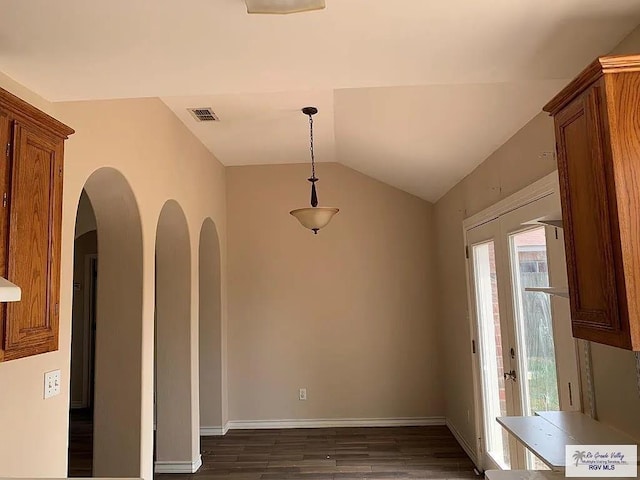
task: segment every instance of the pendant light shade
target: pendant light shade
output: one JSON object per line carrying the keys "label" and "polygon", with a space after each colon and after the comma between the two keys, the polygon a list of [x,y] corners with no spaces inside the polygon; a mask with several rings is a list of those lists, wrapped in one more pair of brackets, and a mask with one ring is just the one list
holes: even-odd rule
{"label": "pendant light shade", "polygon": [[313,125],[313,116],[319,111],[314,107],[305,107],[301,111],[309,117],[310,135],[310,143],[311,163],[312,169],[311,176],[308,180],[311,184],[311,207],[295,209],[290,212],[300,223],[304,227],[312,230],[315,234],[329,223],[335,214],[339,212],[339,209],[334,207],[318,207],[318,199],[316,185],[319,179],[315,176],[315,159],[314,148]]}
{"label": "pendant light shade", "polygon": [[325,9],[325,0],[245,0],[247,8],[247,12],[251,14],[286,14]]}
{"label": "pendant light shade", "polygon": [[307,207],[293,210],[289,213],[297,218],[301,225],[317,233],[318,230],[326,226],[330,222],[333,217],[339,210],[338,208],[330,207]]}

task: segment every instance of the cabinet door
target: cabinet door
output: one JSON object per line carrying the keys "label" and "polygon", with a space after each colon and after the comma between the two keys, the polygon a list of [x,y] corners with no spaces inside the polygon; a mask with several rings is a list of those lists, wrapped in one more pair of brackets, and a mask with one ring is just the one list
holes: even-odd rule
{"label": "cabinet door", "polygon": [[598,82],[555,116],[558,157],[558,164],[565,233],[567,264],[573,334],[576,337],[628,348],[629,338],[624,331],[624,319],[620,313],[616,284],[615,243],[619,244],[615,227],[617,222],[611,167],[611,150],[604,134],[605,106],[602,96],[602,86]]}
{"label": "cabinet door", "polygon": [[9,230],[7,272],[9,280],[21,287],[23,301],[7,304],[3,347],[5,360],[56,350],[58,346],[58,314],[59,288],[62,174],[63,141],[51,138],[30,127],[14,122],[13,157],[11,168],[9,199]]}

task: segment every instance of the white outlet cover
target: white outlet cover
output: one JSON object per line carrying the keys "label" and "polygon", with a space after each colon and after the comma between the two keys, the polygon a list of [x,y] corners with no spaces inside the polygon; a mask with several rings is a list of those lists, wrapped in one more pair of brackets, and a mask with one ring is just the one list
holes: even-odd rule
{"label": "white outlet cover", "polygon": [[303,400],[301,401],[307,400],[307,389],[305,388],[300,388],[299,391],[299,400]]}
{"label": "white outlet cover", "polygon": [[60,394],[61,370],[53,370],[55,371],[46,372],[44,376],[44,398],[46,399]]}

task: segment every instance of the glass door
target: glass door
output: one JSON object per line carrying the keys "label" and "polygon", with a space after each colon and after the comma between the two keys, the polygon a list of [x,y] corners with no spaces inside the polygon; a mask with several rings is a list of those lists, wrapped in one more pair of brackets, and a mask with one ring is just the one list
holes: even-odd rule
{"label": "glass door", "polygon": [[[559,210],[555,196],[544,198],[506,214],[500,218],[502,252],[508,257],[509,277],[507,298],[509,322],[513,325],[512,345],[516,354],[517,387],[516,414],[530,416],[539,411],[573,410],[580,408],[579,382],[575,341],[570,331],[569,298],[549,294],[550,289],[563,290],[567,296],[563,238],[561,228],[538,223],[534,220]],[[542,470],[548,467],[519,445],[516,452],[519,468]],[[560,359],[561,351],[564,357]]]}
{"label": "glass door", "polygon": [[528,290],[532,288],[550,288],[549,283],[545,227],[540,226],[510,235],[511,268],[513,287],[519,367],[522,377],[520,384],[522,411],[524,415],[534,415],[536,411],[559,410],[559,397],[551,309],[550,295],[544,292]]}
{"label": "glass door", "polygon": [[[519,383],[520,395],[520,414],[530,416],[539,411],[559,410],[559,396],[551,311],[550,295],[540,291],[528,290],[534,288],[549,288],[548,265],[546,251],[546,234],[544,225],[509,235],[509,239],[514,309],[514,314],[518,363],[521,379]],[[548,470],[547,466],[528,451],[524,452],[527,469]]]}
{"label": "glass door", "polygon": [[512,369],[509,357],[505,355],[507,348],[504,320],[501,316],[501,308],[500,301],[498,264],[496,256],[496,236],[499,232],[499,224],[495,221],[481,226],[468,233],[467,237],[471,244],[469,251],[475,316],[477,320],[476,324],[477,352],[480,358],[479,369],[481,399],[483,439],[482,445],[483,455],[482,463],[484,468],[494,468],[509,469],[511,464],[511,449],[509,436],[496,420],[497,417],[513,414],[513,389],[508,379]]}
{"label": "glass door", "polygon": [[498,416],[533,415],[538,411],[580,409],[579,380],[574,340],[571,334],[568,298],[549,295],[549,288],[567,286],[562,230],[535,221],[559,209],[557,196],[551,195],[516,209],[480,226],[467,230],[471,301],[474,319],[474,338],[477,342],[475,361],[481,423],[479,427],[482,437],[480,444],[483,468],[546,469],[544,465],[507,434],[495,420]]}

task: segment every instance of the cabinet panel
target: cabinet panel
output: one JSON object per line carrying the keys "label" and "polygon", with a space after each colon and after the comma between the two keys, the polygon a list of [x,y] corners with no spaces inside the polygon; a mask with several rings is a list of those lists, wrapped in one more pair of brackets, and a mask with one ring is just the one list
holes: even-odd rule
{"label": "cabinet panel", "polygon": [[559,170],[573,329],[574,336],[607,345],[640,351],[640,54],[598,57],[543,108],[555,117]]}
{"label": "cabinet panel", "polygon": [[74,130],[8,92],[0,88],[0,154],[4,154],[4,161],[0,163],[0,274],[21,287],[22,293],[20,302],[0,303],[0,361],[10,360],[58,349],[58,312],[60,273],[60,248],[62,208],[62,182],[63,142]]}
{"label": "cabinet panel", "polygon": [[7,266],[8,279],[22,288],[23,301],[7,304],[6,311],[4,340],[5,360],[57,349],[59,285],[59,256],[61,216],[62,160],[62,140],[51,139],[37,130],[15,122],[13,140],[13,158],[9,193],[10,227]]}
{"label": "cabinet panel", "polygon": [[604,135],[603,112],[606,107],[601,100],[602,89],[597,83],[572,102],[555,117],[558,146],[558,165],[561,188],[567,258],[568,277],[571,296],[571,310],[574,335],[592,340],[603,335],[609,336],[608,340],[621,346],[627,346],[621,333],[622,322],[619,309],[616,285],[616,262],[612,244],[616,236],[613,227],[618,224],[615,212],[615,198],[611,198],[610,147]]}

